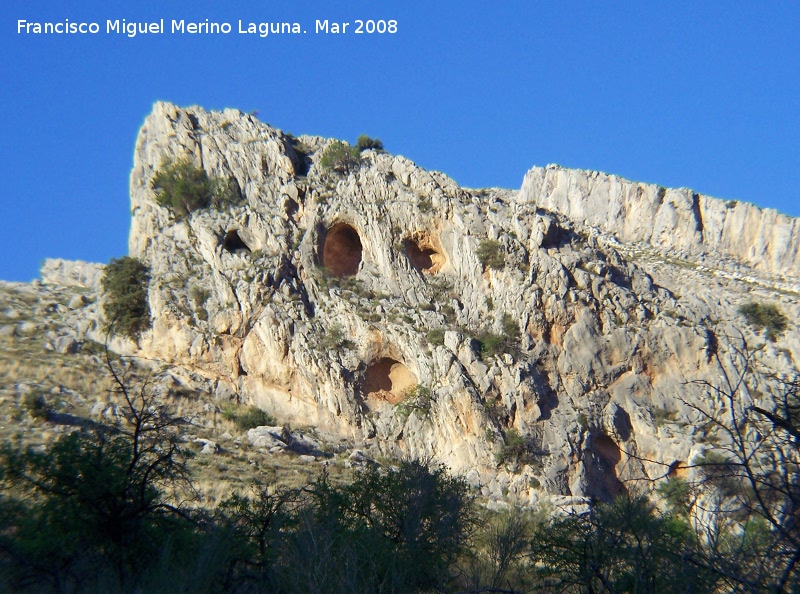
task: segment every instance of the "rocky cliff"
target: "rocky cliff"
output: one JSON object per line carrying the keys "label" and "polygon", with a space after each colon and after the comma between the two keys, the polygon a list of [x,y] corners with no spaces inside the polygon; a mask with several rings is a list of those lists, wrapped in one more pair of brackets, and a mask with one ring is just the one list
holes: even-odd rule
{"label": "rocky cliff", "polygon": [[564,215],[576,222],[595,227],[618,238],[622,242],[645,242],[668,251],[696,257],[709,256],[714,259],[724,256],[763,272],[796,276],[800,273],[800,220],[769,209],[761,209],[751,204],[735,201],[726,201],[694,193],[688,189],[668,189],[650,184],[637,183],[594,171],[567,170],[554,165],[543,168],[533,168],[526,174],[521,191],[522,196],[544,208]]}
{"label": "rocky cliff", "polygon": [[[717,384],[743,340],[765,344],[760,357],[775,370],[791,370],[800,354],[800,337],[794,325],[773,344],[748,327],[737,309],[749,299],[776,304],[792,321],[798,318],[798,221],[773,212],[589,172],[534,167],[526,176],[521,190],[465,189],[442,173],[426,171],[404,158],[373,150],[361,152],[362,165],[342,174],[323,168],[319,160],[332,139],[289,135],[236,110],[213,112],[158,102],[139,133],[131,178],[130,253],[150,266],[149,300],[154,324],[138,343],[116,338],[114,348],[178,366],[205,380],[217,397],[255,403],[288,424],[318,427],[376,456],[434,459],[447,465],[492,499],[609,498],[640,479],[655,479],[686,465],[713,436],[690,403],[717,406],[703,382]],[[153,179],[166,160],[186,158],[215,178],[231,180],[239,199],[224,207],[200,209],[183,218],[156,202]],[[95,269],[50,264],[45,281],[97,283]],[[82,331],[100,339],[100,323]],[[758,385],[748,387],[747,398],[758,397]]]}

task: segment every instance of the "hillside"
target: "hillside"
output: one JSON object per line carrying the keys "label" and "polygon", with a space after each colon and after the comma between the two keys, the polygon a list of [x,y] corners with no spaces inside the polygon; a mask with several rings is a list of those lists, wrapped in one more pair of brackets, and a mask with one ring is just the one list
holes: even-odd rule
{"label": "hillside", "polygon": [[[306,465],[331,464],[329,452],[338,452],[336,460],[411,458],[441,462],[496,505],[515,501],[534,506],[543,498],[558,504],[608,500],[631,487],[685,470],[720,437],[697,410],[717,407],[712,390],[737,363],[742,346],[757,347],[760,364],[777,373],[793,373],[800,350],[796,320],[800,314],[800,238],[797,220],[747,205],[556,166],[530,169],[520,190],[462,188],[443,173],[425,171],[407,159],[370,148],[359,153],[355,162],[321,163],[333,140],[310,136],[294,137],[233,109],[215,113],[158,102],[138,134],[131,177],[131,229],[128,252],[149,267],[147,298],[153,325],[137,341],[115,335],[107,341],[113,352],[136,357],[161,374],[159,383],[193,396],[188,405],[202,429],[189,436],[213,441],[219,453],[250,444],[264,462],[287,447],[263,447],[283,426],[301,429]],[[3,401],[18,406],[31,385],[47,389],[85,418],[110,414],[96,393],[99,384],[61,381],[87,362],[99,377],[106,338],[100,265],[49,260],[35,285],[3,284],[2,333],[8,378]],[[168,163],[189,163],[218,184],[213,205],[196,209],[158,204]],[[273,436],[261,443],[217,419],[223,409],[253,404],[275,418]],[[780,334],[747,322],[743,305],[774,305],[792,322]],[[742,398],[755,403],[769,392],[757,383],[744,387]],[[5,424],[19,422],[19,412],[8,412]]]}

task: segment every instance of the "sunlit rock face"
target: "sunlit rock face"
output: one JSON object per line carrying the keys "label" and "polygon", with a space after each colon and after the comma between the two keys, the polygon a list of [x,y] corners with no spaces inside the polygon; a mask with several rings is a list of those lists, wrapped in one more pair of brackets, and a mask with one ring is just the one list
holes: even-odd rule
{"label": "sunlit rock face", "polygon": [[[718,383],[742,339],[766,344],[759,357],[774,370],[789,369],[800,353],[795,324],[774,343],[747,326],[737,309],[748,300],[774,303],[792,320],[798,319],[798,220],[750,206],[627,181],[609,175],[551,167],[531,169],[520,191],[463,188],[442,173],[425,171],[404,157],[367,150],[360,166],[346,175],[324,170],[319,162],[331,139],[308,136],[295,138],[234,109],[217,112],[157,103],[138,134],[132,172],[130,253],[150,266],[149,303],[154,325],[137,343],[114,338],[111,348],[161,361],[206,379],[220,398],[236,398],[263,407],[284,424],[315,427],[380,455],[436,460],[462,475],[489,497],[532,502],[541,497],[610,499],[636,480],[681,474],[707,437],[695,405],[717,406],[703,382]],[[152,178],[166,160],[186,159],[236,190],[236,199],[179,217],[157,203]],[[102,267],[52,261],[43,272],[46,283],[84,283],[98,291]],[[503,459],[503,448],[511,428],[526,439],[532,451],[518,465]],[[98,323],[83,324],[80,331],[103,341],[100,307],[90,310]],[[744,400],[759,398],[758,385],[747,386]]]}

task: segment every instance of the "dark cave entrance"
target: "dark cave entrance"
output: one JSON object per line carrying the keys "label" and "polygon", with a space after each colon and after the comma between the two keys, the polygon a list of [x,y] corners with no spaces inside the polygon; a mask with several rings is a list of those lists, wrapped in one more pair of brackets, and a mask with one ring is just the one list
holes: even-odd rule
{"label": "dark cave entrance", "polygon": [[407,367],[398,361],[388,357],[384,357],[372,363],[366,370],[362,387],[362,392],[366,397],[384,400],[392,404],[400,402],[408,392],[416,386],[417,380]]}
{"label": "dark cave entrance", "polygon": [[351,225],[344,223],[337,223],[326,232],[322,250],[322,264],[333,276],[340,277],[356,275],[362,259],[363,248],[358,232]]}
{"label": "dark cave entrance", "polygon": [[225,250],[231,253],[235,253],[240,250],[245,250],[249,253],[251,251],[249,247],[239,236],[236,230],[229,230],[226,234],[223,240],[222,245]]}

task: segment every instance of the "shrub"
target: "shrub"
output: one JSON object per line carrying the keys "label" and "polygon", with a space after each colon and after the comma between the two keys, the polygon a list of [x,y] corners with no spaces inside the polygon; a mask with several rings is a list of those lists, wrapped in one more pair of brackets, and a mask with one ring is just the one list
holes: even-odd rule
{"label": "shrub", "polygon": [[502,325],[503,331],[507,340],[515,342],[519,340],[520,336],[520,332],[518,323],[510,313],[504,313],[502,319]]}
{"label": "shrub", "polygon": [[331,351],[331,350],[350,349],[354,348],[355,346],[353,342],[345,338],[343,330],[337,323],[328,328],[325,334],[320,342],[320,346],[326,350]]}
{"label": "shrub", "polygon": [[481,357],[490,357],[505,351],[505,344],[504,337],[490,332],[485,332],[477,337],[478,347],[478,351]]}
{"label": "shrub", "polygon": [[763,304],[751,301],[741,306],[738,311],[745,317],[749,325],[759,331],[763,329],[767,329],[767,339],[773,342],[788,328],[788,320],[784,314],[775,306],[771,304]]}
{"label": "shrub", "polygon": [[159,205],[170,208],[179,219],[196,210],[210,206],[220,208],[236,201],[241,197],[237,182],[233,179],[209,178],[203,169],[194,165],[186,158],[176,160],[167,159],[162,162],[159,170],[152,180],[152,187],[156,194],[156,200]]}
{"label": "shrub", "polygon": [[[432,468],[418,461],[402,461],[394,468],[387,470],[370,467],[357,474],[352,484],[335,490],[318,483],[311,488],[316,510],[317,531],[322,523],[335,524],[333,547],[349,547],[351,555],[343,555],[344,559],[356,559],[354,546],[363,543],[366,547],[363,553],[370,563],[362,565],[367,584],[360,588],[345,591],[425,592],[450,590],[453,564],[458,556],[469,544],[468,537],[475,524],[474,511],[466,484],[462,479],[451,477],[443,468]],[[308,587],[298,591],[311,591]]]}
{"label": "shrub", "polygon": [[46,420],[51,410],[42,391],[38,390],[34,390],[27,393],[23,398],[23,406],[34,419],[42,420]]}
{"label": "shrub", "polygon": [[350,146],[340,141],[335,141],[326,147],[322,155],[320,162],[321,167],[326,170],[334,171],[338,173],[347,174],[357,169],[361,162],[360,152],[359,148]]}
{"label": "shrub", "polygon": [[270,426],[275,424],[275,420],[265,411],[255,406],[248,406],[244,411],[235,415],[235,422],[238,428],[244,431],[261,426]]}
{"label": "shrub", "polygon": [[396,405],[398,412],[406,419],[414,410],[418,410],[421,414],[426,415],[429,413],[433,403],[433,393],[429,387],[418,385],[407,390],[403,395],[403,401]]}
{"label": "shrub", "polygon": [[445,329],[433,329],[428,332],[427,337],[428,342],[433,345],[443,345],[444,341]]}
{"label": "shrub", "polygon": [[357,140],[357,147],[360,152],[370,149],[378,151],[383,151],[384,146],[381,140],[377,138],[372,138],[366,135],[360,135]]}
{"label": "shrub", "polygon": [[[167,552],[175,564],[181,538],[191,531],[187,508],[179,509],[193,493],[179,440],[182,419],[176,417],[144,387],[125,386],[119,378],[122,371],[110,368],[116,379],[116,390],[126,398],[121,420],[113,428],[92,423],[60,436],[47,449],[27,448],[7,442],[0,446],[0,516],[3,527],[0,542],[0,590],[23,592],[153,591],[139,586],[143,574]],[[169,542],[177,546],[173,549],[166,548]]]}
{"label": "shrub", "polygon": [[481,357],[487,356],[490,357],[502,353],[516,353],[519,348],[520,331],[517,323],[511,315],[507,313],[503,315],[502,322],[503,334],[498,335],[488,331],[483,333],[477,337],[478,347],[478,351]]}
{"label": "shrub", "polygon": [[503,269],[505,265],[505,261],[501,249],[500,243],[497,241],[487,239],[481,241],[476,252],[477,257],[483,266],[486,267],[497,270]]}
{"label": "shrub", "polygon": [[126,256],[118,259],[112,259],[106,267],[102,283],[106,297],[103,308],[107,322],[107,330],[138,340],[142,332],[151,327],[151,320],[147,294],[150,277],[148,267],[138,259]]}
{"label": "shrub", "polygon": [[508,462],[515,466],[522,464],[528,464],[534,461],[534,457],[538,450],[539,450],[531,437],[523,437],[515,428],[511,428],[503,432],[503,439],[504,443],[502,448],[496,455],[496,460],[498,464]]}
{"label": "shrub", "polygon": [[715,587],[716,576],[704,570],[703,563],[690,563],[686,559],[695,559],[693,548],[695,544],[690,525],[673,516],[659,513],[644,496],[622,496],[609,503],[596,504],[587,514],[557,514],[546,524],[537,527],[530,541],[529,559],[534,576],[546,584],[555,584],[561,587],[546,591],[571,592],[712,592],[735,590]]}
{"label": "shrub", "polygon": [[190,289],[189,294],[190,298],[195,302],[194,314],[199,320],[206,321],[208,318],[208,313],[205,307],[205,304],[211,295],[209,290],[196,285]]}

